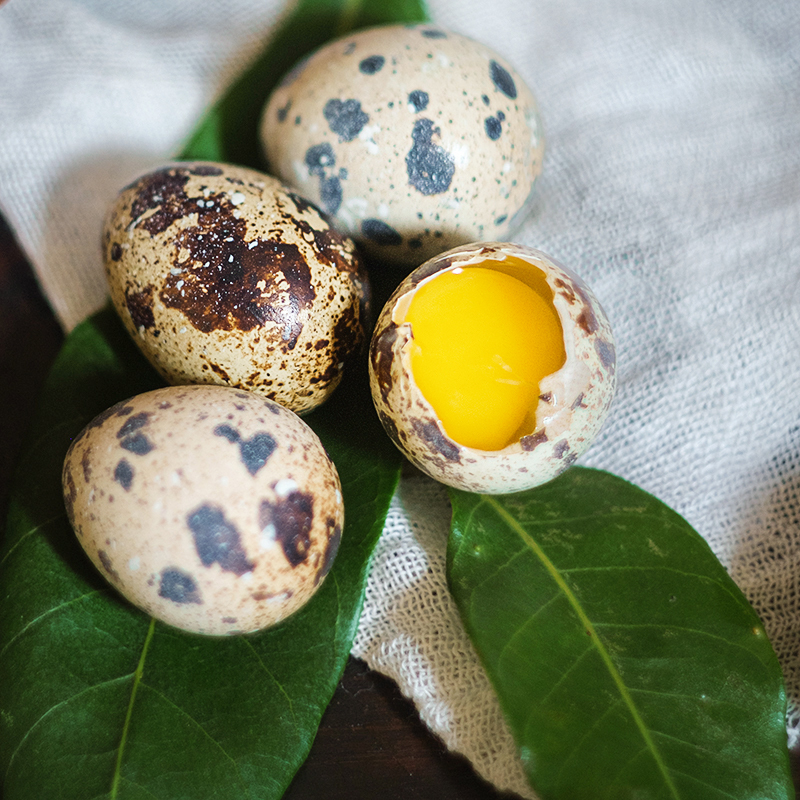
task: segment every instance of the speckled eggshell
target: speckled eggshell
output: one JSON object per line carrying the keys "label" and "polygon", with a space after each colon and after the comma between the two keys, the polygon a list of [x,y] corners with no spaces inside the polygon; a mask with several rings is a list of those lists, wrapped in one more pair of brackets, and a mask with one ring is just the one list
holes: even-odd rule
{"label": "speckled eggshell", "polygon": [[175,163],[141,177],[121,192],[106,219],[103,241],[104,260],[113,303],[134,341],[169,384],[220,384],[255,391],[301,414],[324,401],[341,381],[347,360],[362,348],[369,297],[369,285],[352,241],[331,228],[318,209],[269,176],[250,169],[211,163]]}
{"label": "speckled eggshell", "polygon": [[[378,317],[370,349],[370,382],[374,403],[386,431],[413,464],[433,478],[465,491],[498,494],[526,490],[555,478],[584,453],[598,433],[609,410],[615,389],[615,347],[608,319],[594,295],[576,275],[540,251],[513,243],[478,243],[455,248],[432,259],[410,274],[396,290]],[[416,386],[410,366],[410,353],[413,334],[410,324],[404,321],[416,288],[445,271],[473,266],[500,266],[510,256],[543,273],[553,293],[553,303],[563,328],[566,359],[562,368],[541,380],[535,431],[499,451],[484,451],[462,446],[449,438],[429,403]],[[508,273],[522,278],[519,263]]]}
{"label": "speckled eggshell", "polygon": [[64,499],[69,519],[84,550],[109,582],[140,609],[170,625],[200,634],[221,635],[253,632],[276,624],[303,606],[320,587],[336,555],[345,516],[338,474],[316,435],[295,413],[253,393],[219,386],[183,386],[155,390],[117,404],[94,419],[73,441],[63,466]]}
{"label": "speckled eggshell", "polygon": [[392,262],[417,264],[450,247],[473,241],[506,238],[527,211],[535,179],[541,171],[544,143],[536,101],[521,77],[505,59],[482,44],[455,33],[429,25],[379,27],[350,34],[322,48],[288,74],[269,99],[261,121],[261,139],[272,172],[320,205],[366,252]]}

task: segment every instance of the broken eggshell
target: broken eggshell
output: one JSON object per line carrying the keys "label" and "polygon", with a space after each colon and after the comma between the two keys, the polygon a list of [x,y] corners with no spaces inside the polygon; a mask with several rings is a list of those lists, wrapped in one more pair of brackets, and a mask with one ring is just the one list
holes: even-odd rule
{"label": "broken eggshell", "polygon": [[321,585],[335,558],[345,517],[338,474],[317,436],[296,414],[253,393],[218,386],[182,386],[155,390],[121,402],[96,417],[72,442],[63,465],[63,493],[70,522],[85,552],[108,581],[134,605],[165,623],[195,633],[221,635],[252,632],[275,625],[302,607]]}
{"label": "broken eggshell", "polygon": [[[609,322],[597,299],[579,277],[539,250],[514,243],[475,243],[455,248],[425,262],[402,282],[385,305],[377,321],[371,342],[369,365],[372,397],[383,425],[392,440],[414,465],[438,481],[466,491],[496,494],[525,490],[553,479],[578,459],[592,443],[607,416],[615,390],[615,346]],[[541,381],[534,431],[502,449],[491,452],[463,446],[449,438],[434,410],[416,385],[411,367],[412,326],[404,320],[416,288],[444,272],[472,266],[493,267],[524,280],[525,269],[540,270],[553,293],[553,303],[563,330],[566,359],[562,367]]]}
{"label": "broken eggshell", "polygon": [[320,205],[368,254],[390,262],[416,265],[439,252],[470,241],[506,238],[529,209],[534,184],[542,168],[544,140],[537,102],[520,74],[503,57],[481,43],[431,24],[382,26],[351,33],[321,48],[291,71],[271,95],[261,118],[261,141],[272,172]]}
{"label": "broken eggshell", "polygon": [[254,170],[212,162],[176,163],[142,176],[120,193],[106,220],[103,242],[105,266],[113,304],[134,341],[167,382],[174,384],[221,384],[258,392],[302,414],[324,402],[340,382],[348,362],[363,347],[369,300],[369,284],[352,241],[331,228],[319,210],[272,178]]}

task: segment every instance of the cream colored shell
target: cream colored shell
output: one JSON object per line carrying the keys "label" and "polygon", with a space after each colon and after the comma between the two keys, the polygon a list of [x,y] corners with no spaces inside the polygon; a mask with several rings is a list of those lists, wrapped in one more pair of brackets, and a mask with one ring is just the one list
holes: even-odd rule
{"label": "cream colored shell", "polygon": [[261,140],[272,172],[320,205],[366,252],[391,261],[417,264],[450,247],[477,240],[498,240],[507,236],[527,210],[533,185],[541,170],[544,142],[536,101],[520,75],[502,57],[476,41],[428,24],[372,28],[348,35],[320,49],[292,71],[270,97],[261,121]]}
{"label": "cream colored shell", "polygon": [[303,606],[319,588],[336,554],[345,517],[338,474],[316,435],[296,414],[256,394],[219,386],[184,386],[154,390],[115,405],[92,421],[72,443],[63,466],[64,499],[70,521],[84,550],[104,576],[132,603],[164,623],[197,633],[219,635],[251,632],[276,624]]}
{"label": "cream colored shell", "polygon": [[215,383],[256,391],[300,413],[307,411],[324,401],[341,381],[346,362],[362,347],[369,288],[352,241],[330,228],[317,209],[272,178],[254,170],[212,163],[177,163],[143,176],[120,193],[106,220],[103,243],[104,259],[112,300],[129,333],[148,359],[170,384]]}
{"label": "cream colored shell", "polygon": [[[598,433],[609,409],[615,388],[615,349],[609,322],[594,295],[577,276],[540,251],[520,245],[505,243],[478,243],[455,248],[428,261],[406,278],[383,308],[376,325],[370,349],[370,381],[373,400],[386,431],[413,464],[437,480],[467,491],[497,494],[525,490],[555,478],[584,453]],[[427,400],[415,385],[410,365],[411,325],[403,320],[417,286],[447,270],[495,263],[499,266],[509,256],[521,259],[545,274],[563,330],[566,356],[565,365],[540,383],[541,396],[536,411],[537,428],[533,433],[499,451],[483,451],[461,446],[448,437]]]}

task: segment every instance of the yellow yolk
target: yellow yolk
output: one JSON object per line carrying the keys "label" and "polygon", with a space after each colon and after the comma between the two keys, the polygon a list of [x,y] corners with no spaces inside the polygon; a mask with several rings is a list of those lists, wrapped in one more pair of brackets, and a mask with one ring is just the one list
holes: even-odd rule
{"label": "yellow yolk", "polygon": [[[434,410],[449,437],[461,445],[483,450],[500,450],[534,430],[540,379],[560,369],[566,359],[562,328],[552,301],[521,280],[494,269],[483,267],[467,267],[443,273],[423,284],[416,291],[404,320],[412,325],[411,367],[415,383]],[[550,289],[542,281],[544,292]]]}

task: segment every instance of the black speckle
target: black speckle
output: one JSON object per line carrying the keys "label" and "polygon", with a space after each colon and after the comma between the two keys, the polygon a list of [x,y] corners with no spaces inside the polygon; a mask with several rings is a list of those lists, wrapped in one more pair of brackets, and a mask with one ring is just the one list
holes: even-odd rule
{"label": "black speckle", "polygon": [[579,408],[585,408],[587,407],[584,401],[584,395],[581,391],[577,396],[571,405],[571,409],[575,410]]}
{"label": "black speckle", "polygon": [[362,60],[359,64],[359,69],[363,74],[372,75],[381,70],[385,63],[385,58],[380,55],[373,55]]}
{"label": "black speckle", "polygon": [[429,97],[428,93],[422,90],[414,90],[408,94],[408,102],[413,108],[415,113],[423,111],[428,105],[429,101]]}
{"label": "black speckle", "polygon": [[114,472],[114,480],[120,484],[126,491],[129,491],[134,477],[134,470],[126,459],[121,459],[116,466]]}
{"label": "black speckle", "polygon": [[306,151],[305,158],[305,162],[311,175],[323,176],[325,167],[335,166],[335,156],[332,147],[329,142],[325,142],[311,147]]}
{"label": "black speckle", "polygon": [[276,448],[276,442],[268,433],[257,433],[249,439],[240,441],[240,452],[242,460],[251,475],[255,475],[265,464]]}
{"label": "black speckle", "polygon": [[402,244],[402,236],[393,228],[381,220],[372,218],[362,220],[361,231],[371,241],[383,246],[390,246]]}
{"label": "black speckle", "polygon": [[264,465],[277,447],[275,440],[268,433],[262,432],[256,433],[249,439],[242,439],[238,431],[228,425],[223,424],[217,426],[214,430],[215,435],[221,436],[230,442],[239,445],[240,458],[250,474],[255,475]]}
{"label": "black speckle", "polygon": [[122,448],[136,455],[145,455],[152,451],[154,447],[147,437],[142,432],[138,432],[130,436],[125,437],[119,444]]}
{"label": "black speckle", "polygon": [[225,438],[230,442],[235,443],[240,440],[240,434],[235,429],[228,425],[220,424],[214,430],[214,434]]}
{"label": "black speckle", "polygon": [[423,245],[422,239],[418,237],[408,240],[408,246],[412,249],[420,249]]}
{"label": "black speckle", "polygon": [[151,284],[140,291],[136,292],[131,291],[130,289],[126,290],[126,306],[130,315],[132,322],[136,328],[142,328],[149,330],[155,327],[155,319],[153,309],[153,296],[154,288]]}
{"label": "black speckle", "polygon": [[334,214],[338,211],[342,198],[342,190],[340,179],[347,176],[346,170],[340,170],[338,176],[326,176],[325,169],[334,167],[336,162],[335,155],[330,143],[327,142],[313,146],[306,151],[305,162],[310,174],[316,176],[320,179],[320,200],[327,214]]}
{"label": "black speckle", "polygon": [[273,527],[275,538],[280,544],[288,562],[295,568],[306,560],[311,543],[310,534],[313,521],[313,501],[311,495],[294,490],[286,498],[273,503],[263,499],[260,507],[259,520],[262,529]]}
{"label": "black speckle", "polygon": [[193,603],[202,605],[202,601],[198,587],[192,577],[186,573],[176,568],[162,570],[159,588],[159,596],[179,604]]}
{"label": "black speckle", "polygon": [[444,38],[448,38],[445,32],[440,30],[434,29],[425,29],[421,31],[423,36],[429,38],[433,39]]}
{"label": "black speckle", "polygon": [[328,100],[323,110],[324,115],[332,132],[336,133],[341,141],[350,141],[356,138],[369,119],[368,115],[362,110],[360,102],[354,99],[350,99],[343,101],[335,98]]}
{"label": "black speckle", "polygon": [[412,131],[413,146],[406,157],[406,165],[410,184],[425,196],[446,192],[449,187],[455,170],[455,165],[451,156],[440,146],[433,143],[433,135],[440,133],[430,119],[423,118],[416,121]]}
{"label": "black speckle", "polygon": [[494,224],[497,225],[502,225],[507,219],[507,215],[502,215],[495,219]]}
{"label": "black speckle", "polygon": [[320,183],[320,200],[326,212],[332,215],[337,213],[341,203],[343,194],[340,179],[335,176],[322,179]]}
{"label": "black speckle", "polygon": [[194,164],[189,170],[189,173],[198,176],[218,176],[223,174],[223,170],[219,167],[212,164],[201,164]]}
{"label": "black speckle", "polygon": [[285,105],[277,110],[277,118],[279,122],[284,122],[286,119],[292,103],[290,98]]}
{"label": "black speckle", "polygon": [[533,450],[538,446],[548,441],[548,438],[543,429],[525,436],[520,439],[520,443],[524,451],[528,452]]}
{"label": "black speckle", "polygon": [[483,94],[482,96],[482,100],[484,103],[484,104],[488,106],[490,104],[490,100],[488,96],[489,95]]}
{"label": "black speckle", "polygon": [[235,526],[226,519],[222,509],[205,503],[187,516],[187,523],[194,536],[196,550],[204,566],[208,567],[217,562],[222,569],[240,575],[252,570],[254,565],[248,561],[246,554],[241,545],[239,533]]}
{"label": "black speckle", "polygon": [[513,79],[507,70],[494,60],[490,61],[490,76],[496,88],[511,99],[516,99],[517,95],[517,90]]}
{"label": "black speckle", "polygon": [[569,450],[569,444],[565,439],[556,443],[554,447],[553,452],[554,456],[559,459],[562,459]]}
{"label": "black speckle", "polygon": [[103,568],[112,580],[116,583],[120,583],[120,576],[114,567],[111,559],[105,550],[100,549],[97,553],[100,562]]}
{"label": "black speckle", "polygon": [[139,412],[141,413],[129,417],[118,431],[117,438],[123,438],[139,430],[147,424],[150,416],[147,412]]}
{"label": "black speckle", "polygon": [[114,242],[112,245],[110,253],[112,261],[116,262],[120,260],[122,256],[122,249],[119,243]]}
{"label": "black speckle", "polygon": [[496,140],[500,138],[502,131],[501,121],[495,117],[487,117],[484,122],[484,125],[487,136],[492,140]]}
{"label": "black speckle", "polygon": [[615,348],[613,344],[605,340],[599,338],[595,340],[595,348],[599,356],[604,367],[611,369],[615,368],[616,358]]}
{"label": "black speckle", "polygon": [[153,449],[152,443],[148,440],[146,436],[140,429],[147,425],[150,415],[146,412],[142,412],[129,417],[122,426],[117,433],[117,438],[120,439],[120,446],[126,450],[137,455],[145,455]]}
{"label": "black speckle", "polygon": [[433,422],[424,423],[419,420],[414,420],[412,424],[414,430],[421,439],[424,440],[432,451],[441,455],[449,461],[458,463],[462,460],[459,448],[443,435],[438,426]]}

